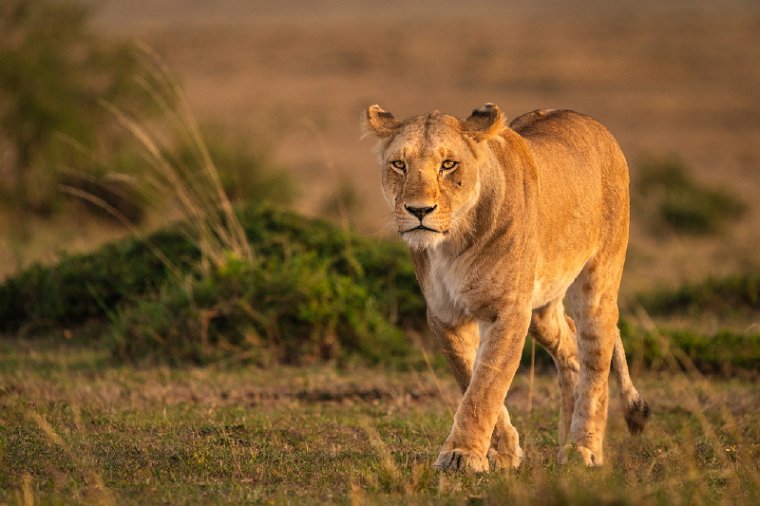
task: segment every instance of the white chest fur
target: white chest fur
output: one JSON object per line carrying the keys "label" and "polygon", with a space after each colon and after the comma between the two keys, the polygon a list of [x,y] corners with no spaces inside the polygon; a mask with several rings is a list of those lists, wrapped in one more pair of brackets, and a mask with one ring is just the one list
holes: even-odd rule
{"label": "white chest fur", "polygon": [[453,259],[442,253],[432,252],[430,256],[430,270],[429,289],[426,294],[428,304],[437,316],[454,321],[469,313],[465,300],[464,293],[474,273],[472,264],[460,258]]}

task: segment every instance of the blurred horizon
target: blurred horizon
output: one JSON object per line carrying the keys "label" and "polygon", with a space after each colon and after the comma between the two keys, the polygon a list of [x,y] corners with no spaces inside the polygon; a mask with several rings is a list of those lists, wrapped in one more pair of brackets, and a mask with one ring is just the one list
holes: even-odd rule
{"label": "blurred horizon", "polygon": [[[665,239],[652,233],[643,217],[635,215],[626,283],[634,290],[652,283],[692,279],[705,273],[722,274],[759,261],[753,245],[760,240],[760,208],[753,200],[760,187],[760,100],[760,5],[750,1],[604,2],[590,0],[571,4],[554,0],[503,2],[483,0],[465,5],[451,0],[441,2],[299,1],[152,1],[102,0],[93,3],[93,32],[106,39],[144,41],[164,59],[183,85],[195,114],[210,130],[267,153],[268,163],[287,174],[299,187],[290,207],[309,215],[335,219],[335,199],[349,201],[351,228],[375,238],[392,237],[371,139],[361,139],[360,117],[367,106],[377,102],[400,118],[436,109],[461,117],[486,102],[497,102],[511,119],[536,108],[569,108],[597,117],[614,133],[628,158],[634,181],[648,160],[677,160],[699,184],[728,191],[749,206],[744,216],[715,236],[668,235]],[[12,258],[26,266],[29,258],[51,259],[55,255],[47,243],[25,249],[23,237],[14,242]],[[98,243],[98,225],[89,239],[72,248],[80,251]],[[60,237],[56,239],[56,251],[70,249]],[[5,217],[0,224],[10,228],[12,220]]]}

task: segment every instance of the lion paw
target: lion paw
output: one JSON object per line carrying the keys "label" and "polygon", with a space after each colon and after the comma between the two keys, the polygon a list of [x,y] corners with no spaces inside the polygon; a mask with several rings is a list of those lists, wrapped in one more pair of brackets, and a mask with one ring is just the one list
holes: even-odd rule
{"label": "lion paw", "polygon": [[515,451],[507,452],[509,451],[501,451],[493,447],[490,448],[488,452],[488,459],[493,469],[518,469],[523,461],[524,453],[522,449],[518,446]]}
{"label": "lion paw", "polygon": [[476,472],[484,472],[490,470],[488,458],[470,451],[456,449],[451,451],[442,451],[439,455],[434,465],[435,468],[442,471],[447,471],[470,470]]}
{"label": "lion paw", "polygon": [[603,460],[601,456],[590,449],[581,445],[568,444],[560,449],[559,456],[559,463],[562,465],[566,465],[577,458],[581,460],[586,467],[596,467],[603,464]]}
{"label": "lion paw", "polygon": [[626,407],[625,418],[630,434],[639,434],[643,431],[651,413],[650,408],[647,402],[640,398],[637,398]]}

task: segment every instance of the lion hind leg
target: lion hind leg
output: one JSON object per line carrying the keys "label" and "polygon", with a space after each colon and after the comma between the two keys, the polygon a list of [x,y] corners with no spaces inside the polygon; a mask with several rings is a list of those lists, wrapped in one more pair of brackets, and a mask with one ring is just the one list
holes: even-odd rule
{"label": "lion hind leg", "polygon": [[546,305],[533,311],[531,334],[550,354],[556,365],[561,396],[559,431],[559,441],[561,446],[567,442],[575,403],[575,390],[578,382],[579,366],[577,357],[576,332],[575,324],[571,318],[566,315],[561,297]]}
{"label": "lion hind leg", "polygon": [[619,386],[621,401],[623,406],[625,418],[630,434],[638,434],[642,432],[650,416],[650,409],[648,403],[640,396],[631,379],[625,355],[625,351],[619,333],[618,333],[615,340],[613,353],[612,368]]}
{"label": "lion hind leg", "polygon": [[580,369],[569,440],[560,451],[560,463],[566,462],[572,453],[579,454],[587,466],[597,466],[603,464],[603,445],[608,412],[609,391],[608,386],[613,354],[616,344],[619,339],[617,295],[621,278],[624,253],[612,252],[589,261],[571,287],[569,293],[572,302],[577,330],[577,344]]}

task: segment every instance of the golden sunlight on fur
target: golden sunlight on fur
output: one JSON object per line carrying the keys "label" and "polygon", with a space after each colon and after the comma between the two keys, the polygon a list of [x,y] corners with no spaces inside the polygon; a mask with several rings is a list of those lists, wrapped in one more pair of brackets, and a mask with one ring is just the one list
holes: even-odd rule
{"label": "golden sunlight on fur", "polygon": [[[427,319],[450,363],[464,395],[455,414],[453,426],[435,464],[438,469],[486,471],[492,468],[518,468],[524,455],[504,402],[517,368],[528,331],[554,358],[558,371],[561,398],[559,432],[561,463],[576,453],[587,466],[602,465],[608,398],[608,377],[612,364],[618,381],[630,431],[641,432],[650,411],[631,381],[619,333],[617,299],[629,235],[629,180],[627,163],[613,135],[595,119],[570,111],[538,110],[519,117],[507,125],[503,112],[494,104],[487,104],[464,121],[437,111],[400,121],[375,104],[366,111],[366,130],[378,137],[384,196],[393,209],[399,234],[412,250],[417,276],[428,306]],[[573,319],[566,315],[563,300],[567,299]]]}

